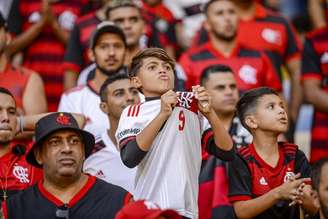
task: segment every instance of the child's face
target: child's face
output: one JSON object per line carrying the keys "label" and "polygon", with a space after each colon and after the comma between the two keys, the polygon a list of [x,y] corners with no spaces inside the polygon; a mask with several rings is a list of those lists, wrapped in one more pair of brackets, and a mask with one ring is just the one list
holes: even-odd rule
{"label": "child's face", "polygon": [[258,129],[265,131],[270,131],[274,132],[278,134],[286,132],[288,128],[288,119],[287,114],[284,107],[284,103],[280,97],[276,95],[272,94],[268,95],[265,95],[258,99],[256,110],[253,116],[254,118],[254,122],[255,122]]}
{"label": "child's face", "polygon": [[142,89],[143,94],[147,97],[160,96],[170,90],[174,90],[174,72],[170,64],[159,59],[154,57],[150,57],[143,60],[142,65],[137,74],[133,79],[135,86]]}

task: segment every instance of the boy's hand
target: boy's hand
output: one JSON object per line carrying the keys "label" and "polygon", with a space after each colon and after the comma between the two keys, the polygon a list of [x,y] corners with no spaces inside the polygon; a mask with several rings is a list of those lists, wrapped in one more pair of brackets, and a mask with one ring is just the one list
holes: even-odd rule
{"label": "boy's hand", "polygon": [[310,179],[306,178],[299,179],[300,175],[301,174],[297,174],[294,180],[291,180],[286,182],[280,186],[276,188],[278,191],[278,198],[284,200],[290,200],[298,203],[300,199],[300,198],[303,194],[302,188],[305,181],[309,180]]}
{"label": "boy's hand", "polygon": [[161,96],[161,106],[160,115],[162,115],[167,119],[171,114],[178,101],[178,96],[174,91],[170,90]]}
{"label": "boy's hand", "polygon": [[196,99],[198,100],[198,107],[201,113],[205,116],[212,112],[212,108],[211,99],[210,95],[206,92],[205,88],[200,86],[201,85],[196,85],[198,86],[193,86],[192,89]]}

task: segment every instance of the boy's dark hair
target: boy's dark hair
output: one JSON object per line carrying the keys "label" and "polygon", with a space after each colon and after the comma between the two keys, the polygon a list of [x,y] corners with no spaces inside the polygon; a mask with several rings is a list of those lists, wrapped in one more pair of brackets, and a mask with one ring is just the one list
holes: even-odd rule
{"label": "boy's dark hair", "polygon": [[228,66],[227,65],[215,64],[217,65],[213,65],[209,66],[202,71],[201,77],[200,82],[201,80],[201,85],[203,85],[207,82],[209,77],[211,74],[224,73],[233,73],[232,69]]}
{"label": "boy's dark hair", "polygon": [[174,71],[175,67],[175,63],[173,59],[168,55],[164,49],[158,48],[148,48],[141,51],[135,56],[133,58],[131,64],[130,70],[129,77],[133,77],[136,76],[142,65],[144,59],[153,57],[161,60],[168,63],[172,68]]}
{"label": "boy's dark hair", "polygon": [[115,74],[111,76],[107,79],[106,80],[102,85],[100,89],[100,96],[101,102],[106,102],[107,100],[107,88],[108,86],[116,81],[120,80],[129,79],[127,72],[119,74]]}
{"label": "boy's dark hair", "polygon": [[119,8],[126,7],[131,7],[137,9],[140,13],[141,16],[141,11],[140,7],[131,0],[112,0],[108,8],[107,9],[105,14],[106,14],[107,19],[111,18],[110,17],[110,15],[111,11],[112,11]]}
{"label": "boy's dark hair", "polygon": [[322,169],[325,164],[328,164],[328,157],[325,157],[316,162],[312,167],[312,172],[311,176],[312,182],[312,186],[314,190],[318,191],[319,189],[320,182],[322,174]]}
{"label": "boy's dark hair", "polygon": [[15,98],[13,94],[7,89],[3,87],[0,87],[0,93],[6,94],[10,96],[15,100]]}
{"label": "boy's dark hair", "polygon": [[6,31],[7,29],[7,24],[5,19],[1,12],[0,13],[0,28],[4,27],[5,29]]}
{"label": "boy's dark hair", "polygon": [[249,131],[250,131],[250,129],[245,122],[245,118],[250,112],[254,112],[256,109],[258,102],[258,100],[262,97],[266,95],[274,95],[279,96],[279,95],[274,89],[267,87],[261,87],[253,89],[252,89],[244,93],[240,99],[239,100],[236,107],[237,109],[237,114],[243,126]]}

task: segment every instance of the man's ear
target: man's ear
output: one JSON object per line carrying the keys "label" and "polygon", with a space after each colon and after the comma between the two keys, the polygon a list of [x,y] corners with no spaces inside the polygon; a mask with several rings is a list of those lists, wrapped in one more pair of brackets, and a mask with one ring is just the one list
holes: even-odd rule
{"label": "man's ear", "polygon": [[88,55],[89,59],[93,62],[95,62],[95,58],[93,49],[89,48],[88,51]]}
{"label": "man's ear", "polygon": [[137,76],[135,76],[131,78],[132,85],[137,88],[139,89],[142,88],[142,84],[140,78]]}
{"label": "man's ear", "polygon": [[210,32],[211,30],[211,26],[208,21],[207,18],[204,22],[204,27],[207,32]]}
{"label": "man's ear", "polygon": [[101,102],[99,106],[100,106],[101,111],[105,113],[107,116],[109,114],[108,107],[107,103],[103,102]]}
{"label": "man's ear", "polygon": [[34,152],[34,155],[36,160],[38,164],[43,165],[42,150],[40,147],[36,147],[33,152]]}
{"label": "man's ear", "polygon": [[253,115],[249,115],[245,117],[245,122],[247,126],[251,129],[256,129],[258,128],[258,124],[256,119]]}

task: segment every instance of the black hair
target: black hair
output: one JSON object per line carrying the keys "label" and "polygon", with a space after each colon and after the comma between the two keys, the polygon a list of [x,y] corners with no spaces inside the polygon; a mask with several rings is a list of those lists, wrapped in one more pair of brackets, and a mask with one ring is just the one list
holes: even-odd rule
{"label": "black hair", "polygon": [[262,97],[266,95],[274,95],[279,96],[278,92],[271,88],[267,87],[260,87],[258,88],[252,89],[244,93],[240,99],[239,100],[236,107],[237,109],[237,114],[243,126],[249,131],[250,131],[250,129],[245,122],[245,118],[250,112],[254,112],[257,106],[258,102],[258,100]]}
{"label": "black hair", "polygon": [[10,96],[15,100],[15,98],[13,94],[6,88],[2,87],[0,87],[0,93],[6,94]]}
{"label": "black hair", "polygon": [[114,83],[114,82],[119,80],[130,79],[126,70],[124,73],[115,74],[111,76],[110,75],[102,85],[100,89],[100,96],[101,102],[106,102],[107,100],[107,88],[110,84]]}
{"label": "black hair", "polygon": [[204,85],[205,83],[208,79],[210,75],[216,73],[214,74],[221,73],[233,73],[233,71],[230,67],[226,65],[216,64],[217,65],[213,65],[209,66],[202,71],[200,81],[201,81],[201,85]]}
{"label": "black hair", "polygon": [[324,157],[316,162],[312,167],[311,180],[312,178],[312,186],[314,190],[318,191],[319,189],[320,182],[322,174],[322,169],[324,165],[328,163],[328,157]]}
{"label": "black hair", "polygon": [[2,13],[0,11],[0,28],[4,27],[5,29],[6,31],[7,29],[7,24],[5,19]]}

